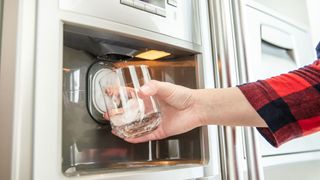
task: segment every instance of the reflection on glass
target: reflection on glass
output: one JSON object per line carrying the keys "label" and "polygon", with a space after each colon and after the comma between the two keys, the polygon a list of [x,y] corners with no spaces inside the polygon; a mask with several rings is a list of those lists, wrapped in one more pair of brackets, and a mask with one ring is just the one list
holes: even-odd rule
{"label": "reflection on glass", "polygon": [[110,119],[110,122],[114,133],[123,138],[129,138],[138,137],[151,132],[152,131],[157,128],[160,122],[160,113],[159,106],[155,98],[151,96],[144,98],[140,98],[138,95],[139,88],[147,82],[151,80],[147,66],[143,65],[135,66],[129,65],[126,67],[118,68],[102,77],[99,82],[104,96],[106,111],[105,117]]}

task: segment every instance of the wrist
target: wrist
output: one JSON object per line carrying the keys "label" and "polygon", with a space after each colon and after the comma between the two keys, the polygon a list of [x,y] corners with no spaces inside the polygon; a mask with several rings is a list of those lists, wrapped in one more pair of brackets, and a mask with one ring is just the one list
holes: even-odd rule
{"label": "wrist", "polygon": [[209,124],[210,114],[209,116],[210,112],[208,112],[213,110],[208,109],[209,107],[208,102],[210,101],[208,95],[208,91],[211,91],[207,89],[197,89],[192,91],[194,99],[193,110],[194,111],[196,116],[197,126],[204,126]]}

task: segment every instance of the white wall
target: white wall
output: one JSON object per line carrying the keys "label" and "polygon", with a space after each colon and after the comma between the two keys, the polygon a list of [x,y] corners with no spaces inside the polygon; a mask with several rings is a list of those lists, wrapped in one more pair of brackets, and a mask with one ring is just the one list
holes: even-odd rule
{"label": "white wall", "polygon": [[310,23],[310,27],[313,43],[313,44],[315,48],[317,44],[320,40],[320,15],[319,11],[320,7],[320,0],[306,0],[307,2],[308,12]]}
{"label": "white wall", "polygon": [[[300,25],[304,26],[305,27],[309,27],[308,15],[307,11],[307,7],[306,0],[253,0],[255,1],[266,6],[267,7],[274,10],[295,21]],[[312,0],[315,1],[320,1],[320,0]],[[320,6],[316,6],[319,8]]]}

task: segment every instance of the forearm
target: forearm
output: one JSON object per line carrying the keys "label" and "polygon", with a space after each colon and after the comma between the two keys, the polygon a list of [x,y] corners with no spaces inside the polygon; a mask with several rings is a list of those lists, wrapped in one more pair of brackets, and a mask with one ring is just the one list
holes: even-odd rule
{"label": "forearm", "polygon": [[258,114],[255,110],[250,104],[242,93],[238,88],[227,88],[223,89],[203,89],[195,91],[195,97],[196,107],[201,115],[201,121],[204,125],[209,124],[223,125],[230,126],[246,126],[265,127],[267,126],[265,122]]}

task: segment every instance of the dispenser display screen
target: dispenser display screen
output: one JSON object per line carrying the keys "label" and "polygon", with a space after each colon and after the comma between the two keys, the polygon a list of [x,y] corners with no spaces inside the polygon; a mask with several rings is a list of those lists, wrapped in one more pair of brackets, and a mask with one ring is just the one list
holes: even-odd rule
{"label": "dispenser display screen", "polygon": [[165,0],[138,0],[140,1],[148,3],[158,7],[165,8]]}

